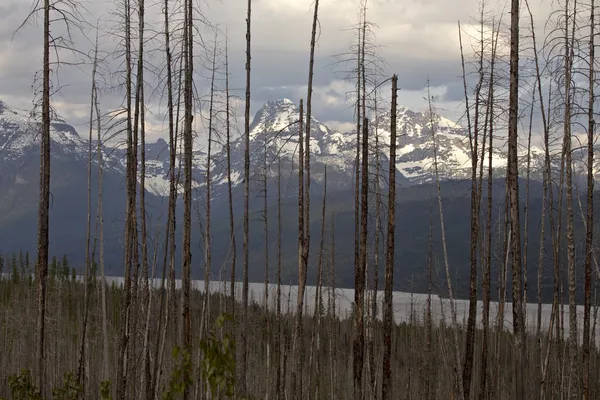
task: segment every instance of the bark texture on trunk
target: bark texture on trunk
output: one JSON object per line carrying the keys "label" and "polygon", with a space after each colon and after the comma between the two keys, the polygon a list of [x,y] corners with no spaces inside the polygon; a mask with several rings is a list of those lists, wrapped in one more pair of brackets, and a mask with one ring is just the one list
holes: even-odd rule
{"label": "bark texture on trunk", "polygon": [[36,350],[37,370],[37,387],[44,394],[45,360],[45,329],[46,307],[46,284],[48,272],[49,232],[50,169],[50,55],[50,0],[44,0],[44,13],[43,66],[42,111],[40,165],[40,189],[38,217],[37,270],[36,278],[37,282],[37,303],[38,307],[37,324],[37,346]]}
{"label": "bark texture on trunk", "polygon": [[512,265],[513,319],[513,329],[515,337],[515,396],[520,399],[524,398],[524,367],[523,363],[524,349],[524,327],[522,293],[522,269],[520,215],[519,202],[518,171],[518,117],[519,61],[519,0],[511,0],[511,13],[510,70],[509,109],[508,140],[508,160],[507,183],[509,187],[511,235]]}
{"label": "bark texture on trunk", "polygon": [[248,279],[249,257],[249,196],[250,174],[250,106],[251,93],[250,91],[251,85],[251,10],[252,0],[248,0],[247,5],[246,30],[246,66],[245,64],[246,76],[245,105],[244,136],[244,213],[243,264],[243,286],[242,290],[243,322],[241,333],[242,350],[240,368],[241,376],[240,383],[242,395],[247,393],[247,335],[246,331],[248,327],[247,323],[248,303]]}
{"label": "bark texture on trunk", "polygon": [[584,315],[582,361],[583,374],[583,396],[584,400],[589,400],[590,396],[590,325],[591,303],[592,259],[593,251],[593,225],[594,177],[593,173],[594,157],[594,130],[595,126],[594,115],[594,86],[595,72],[594,68],[595,62],[595,42],[594,38],[595,32],[595,5],[594,0],[591,0],[590,11],[589,78],[588,123],[588,139],[587,170],[586,244],[586,251],[584,263]]}
{"label": "bark texture on trunk", "polygon": [[391,363],[392,347],[393,311],[393,275],[395,256],[395,222],[396,158],[397,122],[397,85],[398,79],[396,75],[392,76],[390,143],[389,174],[388,215],[387,227],[385,281],[383,311],[383,329],[384,341],[383,364],[382,387],[382,400],[387,400],[392,399]]}

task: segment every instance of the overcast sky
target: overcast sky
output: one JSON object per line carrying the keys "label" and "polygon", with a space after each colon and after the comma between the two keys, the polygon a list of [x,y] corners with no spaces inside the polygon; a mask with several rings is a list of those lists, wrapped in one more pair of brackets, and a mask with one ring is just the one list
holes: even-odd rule
{"label": "overcast sky", "polygon": [[[377,25],[374,30],[381,57],[385,60],[384,71],[386,75],[399,74],[399,103],[417,111],[424,111],[426,80],[430,79],[434,94],[438,96],[437,107],[440,114],[456,121],[462,114],[462,86],[457,26],[459,19],[467,32],[474,30],[469,24],[479,11],[479,0],[368,0],[368,19]],[[252,115],[265,101],[286,97],[296,102],[306,96],[310,34],[313,11],[313,0],[254,0],[252,18]],[[343,81],[340,69],[333,66],[334,55],[344,52],[353,42],[355,32],[348,29],[358,21],[358,0],[321,0],[319,15],[320,27],[315,64],[314,116],[334,128],[345,130],[352,127],[352,105],[345,95],[352,87]],[[32,82],[41,66],[42,35],[39,26],[26,25],[13,37],[15,31],[31,9],[32,0],[1,0],[0,5],[0,100],[30,110],[33,96]],[[244,81],[246,1],[240,0],[204,0],[203,12],[207,19],[228,32],[231,76],[231,87],[239,90],[236,94],[243,96]],[[80,133],[85,132],[89,109],[90,68],[62,67],[60,74],[61,91],[52,98],[60,114],[76,126]],[[109,21],[116,19],[110,14],[111,0],[89,0],[84,2],[86,19],[93,21],[100,17]],[[152,29],[162,29],[161,6],[149,6],[147,19]],[[122,93],[112,92],[104,95],[102,106],[105,110],[118,107]],[[530,0],[534,15],[545,17],[549,7],[547,0]],[[157,117],[151,122],[153,140],[164,134],[161,118]],[[100,40],[102,47],[108,50],[114,45],[115,38],[103,33]],[[90,52],[90,43],[77,38],[77,48],[86,53]],[[501,2],[492,2],[489,9],[492,14],[505,7]],[[199,78],[195,84],[205,91],[207,84]],[[155,112],[160,112],[159,100],[153,100]],[[90,28],[85,33],[92,39],[95,34]],[[118,68],[117,60],[111,59],[112,69]],[[206,42],[212,42],[212,36],[206,32]]]}

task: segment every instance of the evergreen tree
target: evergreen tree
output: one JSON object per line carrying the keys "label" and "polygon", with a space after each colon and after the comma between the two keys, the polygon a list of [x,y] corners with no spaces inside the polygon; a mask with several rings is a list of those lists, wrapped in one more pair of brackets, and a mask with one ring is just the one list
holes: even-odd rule
{"label": "evergreen tree", "polygon": [[63,255],[62,264],[62,277],[65,281],[69,279],[70,269],[68,261],[66,254]]}
{"label": "evergreen tree", "polygon": [[50,278],[53,282],[56,278],[58,273],[58,264],[56,256],[53,256],[52,259],[50,266]]}
{"label": "evergreen tree", "polygon": [[25,253],[25,270],[27,274],[31,274],[30,264],[29,253],[27,250]]}
{"label": "evergreen tree", "polygon": [[13,283],[18,284],[20,281],[20,276],[15,252],[13,254],[11,262],[12,272],[12,277]]}
{"label": "evergreen tree", "polygon": [[26,274],[25,267],[24,256],[22,250],[19,250],[19,266],[20,274],[24,276]]}

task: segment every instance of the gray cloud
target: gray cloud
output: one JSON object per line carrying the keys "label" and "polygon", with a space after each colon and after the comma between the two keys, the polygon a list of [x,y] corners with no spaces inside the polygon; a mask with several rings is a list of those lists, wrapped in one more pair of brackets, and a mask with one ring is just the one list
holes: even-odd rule
{"label": "gray cloud", "polygon": [[[461,114],[456,105],[462,100],[459,55],[456,20],[467,21],[478,8],[478,0],[426,0],[408,3],[403,0],[370,0],[368,17],[379,26],[375,30],[377,43],[381,46],[380,53],[385,60],[384,75],[399,74],[400,103],[421,110],[426,106],[423,99],[427,78],[441,95],[438,107],[451,119]],[[312,0],[255,0],[253,4],[252,41],[252,115],[268,100],[285,97],[297,101],[306,96]],[[354,40],[354,31],[347,29],[357,20],[358,0],[330,0],[322,3],[320,17],[320,34],[316,52],[315,70],[314,115],[324,121],[351,122],[353,117],[353,104],[346,99],[346,94],[353,87],[340,81],[341,66],[334,68],[334,55],[345,52]],[[36,72],[41,66],[41,35],[39,26],[26,25],[12,41],[10,37],[31,8],[30,0],[4,0],[0,6],[0,98],[21,107],[29,108],[33,94],[31,86]],[[245,84],[245,2],[239,1],[209,2],[203,10],[206,18],[228,33],[232,92],[242,97]],[[61,70],[62,91],[55,96],[55,107],[81,131],[85,131],[86,113],[89,106],[90,65],[79,68],[64,66]],[[102,51],[113,52],[118,40],[105,32],[114,30],[119,20],[110,12],[116,5],[102,0],[91,0],[86,3],[85,17],[93,23],[102,14],[106,22],[101,39]],[[102,99],[103,110],[115,109],[122,103],[123,91],[112,87],[123,80],[119,70],[121,61],[109,56],[104,69],[106,84]],[[155,116],[149,115],[155,128],[154,137],[161,136],[163,103],[158,93],[151,97],[151,89],[158,84],[148,71],[148,106]],[[163,27],[160,6],[148,5],[148,28],[159,30]],[[148,54],[158,69],[163,62],[161,50],[162,40],[160,36],[148,45],[157,51]],[[208,91],[205,71],[196,77],[196,85],[203,94]],[[78,34],[77,45],[87,53],[91,47],[90,40]],[[541,15],[548,5],[532,3],[534,13]],[[210,46],[213,33],[203,30],[205,42]],[[85,36],[94,37],[93,29],[86,29]]]}

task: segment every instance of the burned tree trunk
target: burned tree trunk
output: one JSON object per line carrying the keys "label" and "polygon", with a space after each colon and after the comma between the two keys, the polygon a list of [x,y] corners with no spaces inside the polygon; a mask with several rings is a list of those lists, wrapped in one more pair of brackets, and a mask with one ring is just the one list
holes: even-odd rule
{"label": "burned tree trunk", "polygon": [[525,398],[523,357],[524,353],[524,327],[522,293],[522,270],[521,241],[518,176],[518,119],[519,59],[519,0],[511,0],[510,74],[508,139],[508,159],[507,182],[509,189],[511,233],[511,245],[513,265],[512,272],[513,312],[513,329],[515,337],[515,352],[514,356],[515,370],[515,396],[520,399]]}
{"label": "burned tree trunk", "polygon": [[361,223],[360,246],[359,268],[355,276],[354,326],[353,353],[354,354],[353,363],[354,399],[363,399],[363,384],[362,379],[364,363],[364,355],[365,345],[364,341],[365,331],[364,325],[365,321],[365,296],[365,277],[367,261],[367,239],[368,231],[367,227],[368,207],[368,120],[363,118],[362,155],[362,165],[361,172],[362,176],[361,191]]}
{"label": "burned tree trunk", "polygon": [[243,323],[241,331],[242,355],[240,366],[241,377],[240,382],[242,395],[247,393],[247,340],[248,288],[249,248],[249,201],[250,167],[250,113],[251,61],[251,8],[252,0],[248,0],[247,6],[246,29],[246,63],[245,67],[246,71],[245,108],[244,135],[244,236],[243,240],[244,254],[242,300],[243,304]]}
{"label": "burned tree trunk", "polygon": [[594,129],[595,125],[594,116],[594,88],[595,80],[594,67],[595,61],[594,56],[595,14],[594,0],[591,0],[590,20],[589,75],[588,128],[588,133],[587,143],[588,147],[587,162],[587,202],[586,225],[586,251],[584,263],[584,317],[582,358],[583,376],[583,394],[584,400],[589,400],[590,396],[590,324],[591,302],[591,289],[592,271],[591,267],[593,248],[593,226],[594,176],[593,172],[594,158]]}
{"label": "burned tree trunk", "polygon": [[384,296],[383,315],[384,350],[383,357],[382,400],[388,400],[392,398],[391,364],[392,352],[393,307],[393,278],[395,243],[395,198],[396,152],[397,120],[397,82],[398,78],[395,74],[392,78],[392,92],[390,138],[389,178],[388,213],[386,255],[385,282]]}
{"label": "burned tree trunk", "polygon": [[44,28],[43,61],[42,115],[41,134],[39,204],[38,217],[37,270],[36,278],[37,282],[37,301],[38,305],[37,326],[37,346],[36,350],[37,368],[37,385],[40,391],[44,393],[45,361],[45,329],[46,307],[46,284],[48,272],[49,232],[50,180],[50,59],[50,0],[44,0],[44,20],[43,24]]}

